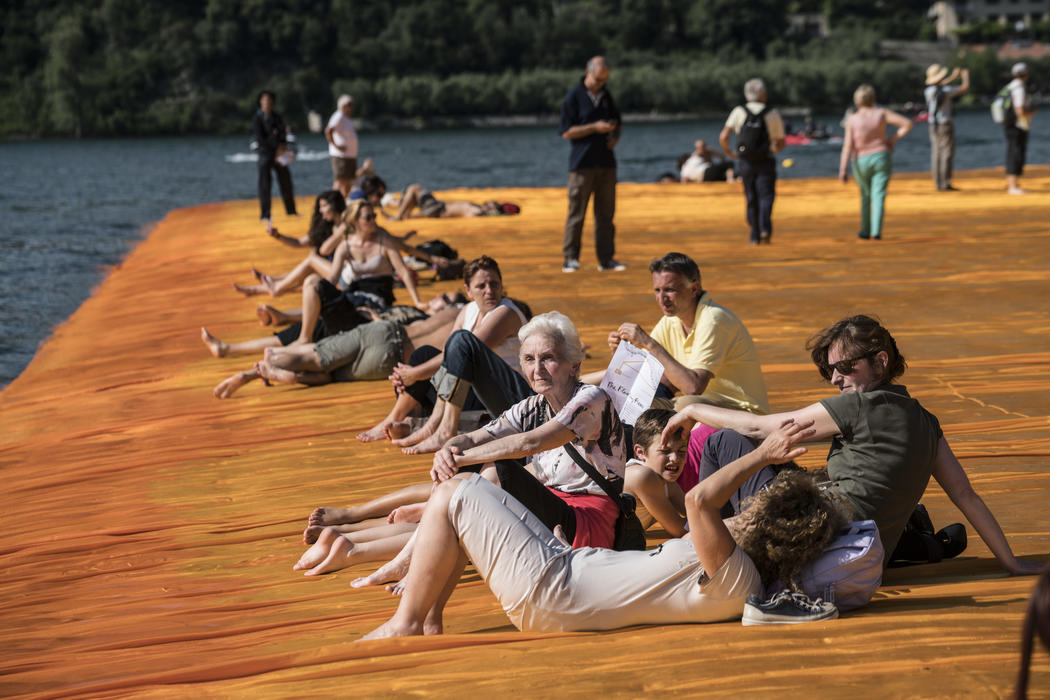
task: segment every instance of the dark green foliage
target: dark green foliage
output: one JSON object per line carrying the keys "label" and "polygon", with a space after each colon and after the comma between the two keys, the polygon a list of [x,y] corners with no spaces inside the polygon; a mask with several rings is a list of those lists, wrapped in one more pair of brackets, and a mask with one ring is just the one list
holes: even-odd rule
{"label": "dark green foliage", "polygon": [[[294,129],[303,129],[310,110],[328,116],[339,93],[354,94],[356,114],[366,119],[462,117],[476,115],[555,114],[566,91],[581,76],[588,57],[603,52],[613,66],[612,88],[625,112],[720,112],[741,101],[742,82],[756,74],[765,77],[775,104],[839,109],[859,82],[873,81],[883,102],[915,99],[918,70],[900,62],[876,60],[877,37],[920,34],[926,3],[918,0],[454,0],[180,0],[25,0],[0,7],[0,136],[101,135],[156,133],[246,133],[258,91],[266,87],[278,93],[277,108]],[[824,12],[836,33],[828,40],[784,37],[787,11]],[[990,57],[968,57],[981,85],[997,85],[1003,68]]]}

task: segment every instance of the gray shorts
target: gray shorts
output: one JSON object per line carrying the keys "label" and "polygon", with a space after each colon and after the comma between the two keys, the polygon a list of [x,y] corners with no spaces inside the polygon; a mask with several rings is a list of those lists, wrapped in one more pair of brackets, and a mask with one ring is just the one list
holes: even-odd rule
{"label": "gray shorts", "polygon": [[444,202],[435,198],[431,191],[423,190],[419,196],[419,207],[424,216],[432,218],[440,218],[444,213],[446,206]]}
{"label": "gray shorts", "polygon": [[406,336],[401,324],[385,321],[374,321],[322,339],[316,343],[315,350],[324,371],[331,374],[333,381],[349,381],[379,379],[386,378],[397,363],[402,361]]}
{"label": "gray shorts", "polygon": [[330,156],[333,178],[337,180],[352,180],[356,177],[357,163],[357,158],[347,158],[334,156]]}

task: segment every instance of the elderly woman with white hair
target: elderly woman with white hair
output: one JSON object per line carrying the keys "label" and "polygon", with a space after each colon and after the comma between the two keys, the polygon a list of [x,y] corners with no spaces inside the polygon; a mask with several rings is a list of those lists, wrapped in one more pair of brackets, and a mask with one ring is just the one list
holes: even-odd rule
{"label": "elderly woman with white hair", "polygon": [[[580,382],[579,371],[583,355],[575,327],[566,315],[553,311],[535,317],[519,329],[521,369],[533,394],[519,400],[485,427],[448,439],[435,455],[431,475],[435,485],[454,477],[459,471],[481,471],[482,476],[501,487],[551,531],[559,528],[572,547],[612,548],[619,506],[578,466],[567,450],[575,450],[603,476],[625,476],[626,448],[623,427],[610,398],[601,388]],[[362,547],[356,556],[349,556],[344,527],[327,526],[295,567],[322,574],[366,559]],[[355,588],[397,579],[407,572],[414,548],[414,536],[396,557],[372,575],[352,582]],[[385,508],[419,501],[430,491],[430,485],[406,488],[381,500]],[[523,458],[530,458],[533,474],[525,469]]]}
{"label": "elderly woman with white hair", "polygon": [[[566,450],[577,450],[601,473],[623,477],[626,458],[623,427],[608,395],[602,389],[580,382],[579,371],[583,355],[575,327],[565,315],[554,311],[537,316],[519,330],[521,371],[534,394],[518,402],[481,429],[449,439],[435,455],[431,477],[438,483],[454,476],[462,467],[493,463],[500,483],[551,529],[560,524],[567,538],[577,546],[611,547],[619,508],[576,463]],[[535,477],[528,473],[518,461],[529,456]]]}

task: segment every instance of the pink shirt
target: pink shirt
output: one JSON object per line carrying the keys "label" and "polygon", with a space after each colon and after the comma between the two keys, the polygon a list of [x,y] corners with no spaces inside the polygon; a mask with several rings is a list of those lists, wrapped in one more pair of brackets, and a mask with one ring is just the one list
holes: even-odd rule
{"label": "pink shirt", "polygon": [[857,157],[888,151],[889,147],[886,137],[886,117],[884,108],[864,108],[849,116],[848,124],[850,128],[853,150]]}

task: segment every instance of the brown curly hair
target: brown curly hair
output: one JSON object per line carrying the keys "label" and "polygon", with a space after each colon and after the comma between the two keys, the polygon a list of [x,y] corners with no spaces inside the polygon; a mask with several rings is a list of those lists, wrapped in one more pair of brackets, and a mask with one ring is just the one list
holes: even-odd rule
{"label": "brown curly hair", "polygon": [[870,358],[881,351],[886,351],[888,360],[882,374],[882,382],[887,383],[903,374],[907,366],[903,355],[899,352],[896,342],[889,332],[876,318],[865,315],[857,315],[843,319],[814,335],[807,342],[806,347],[811,353],[811,358],[825,380],[830,381],[832,377],[832,371],[828,363],[828,355],[832,345],[839,343],[842,351],[848,358]]}
{"label": "brown curly hair", "polygon": [[745,502],[743,511],[738,520],[735,540],[753,561],[767,587],[777,582],[796,589],[798,576],[804,565],[817,558],[842,527],[848,522],[844,503],[830,492],[822,490],[813,475],[801,469],[788,469],[779,473],[766,489]]}

